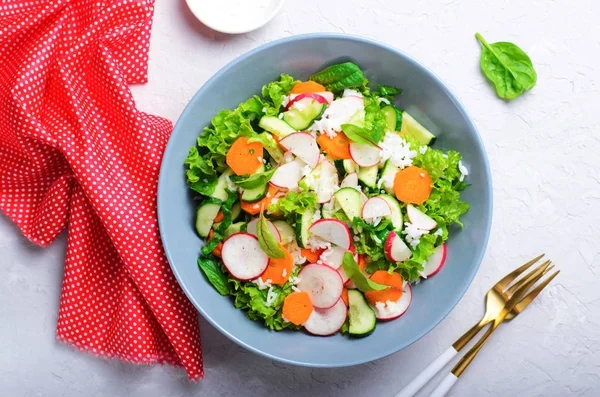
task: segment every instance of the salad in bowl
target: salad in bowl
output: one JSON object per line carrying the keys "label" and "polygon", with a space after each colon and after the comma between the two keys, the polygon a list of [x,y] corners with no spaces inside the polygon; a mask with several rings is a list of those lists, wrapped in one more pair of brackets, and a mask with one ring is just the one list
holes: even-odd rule
{"label": "salad in bowl", "polygon": [[197,232],[205,241],[198,260],[199,268],[220,295],[231,297],[233,305],[245,311],[249,319],[260,321],[271,330],[304,329],[312,334],[324,336],[342,332],[354,337],[368,336],[375,329],[377,322],[400,318],[409,307],[412,299],[411,285],[436,274],[444,264],[449,228],[453,223],[462,227],[459,217],[470,209],[460,198],[460,192],[467,187],[465,178],[468,173],[458,152],[437,150],[432,146],[436,137],[407,112],[394,106],[394,98],[402,93],[399,88],[380,84],[373,90],[358,65],[348,62],[330,66],[305,81],[298,81],[286,74],[263,87],[261,95],[252,97],[233,110],[222,110],[203,131],[185,161],[188,186],[197,194],[198,206],[195,222]]}

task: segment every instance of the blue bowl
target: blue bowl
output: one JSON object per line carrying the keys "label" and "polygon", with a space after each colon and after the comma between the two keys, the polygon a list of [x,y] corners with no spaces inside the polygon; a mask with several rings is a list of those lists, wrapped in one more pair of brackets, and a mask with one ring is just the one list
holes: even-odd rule
{"label": "blue bowl", "polygon": [[[205,83],[186,107],[175,127],[163,157],[158,188],[158,214],[161,236],[168,259],[177,279],[190,300],[208,321],[230,339],[254,352],[282,362],[313,367],[340,367],[369,362],[400,350],[419,339],[432,329],[454,308],[474,278],[486,248],[492,219],[492,184],[489,166],[484,147],[474,124],[457,98],[438,77],[410,57],[391,47],[367,39],[337,34],[309,34],[282,39],[261,46],[232,61]],[[438,135],[435,148],[460,150],[469,171],[468,182],[473,185],[463,192],[463,199],[471,205],[470,211],[463,217],[464,229],[452,228],[446,264],[437,275],[415,287],[412,304],[402,318],[388,322],[380,322],[371,336],[361,339],[350,339],[339,334],[329,337],[315,337],[302,332],[271,332],[260,324],[246,318],[243,311],[234,308],[231,299],[219,295],[203,276],[197,266],[197,259],[202,242],[194,230],[195,206],[185,180],[183,163],[190,147],[194,145],[198,135],[216,113],[225,108],[232,109],[252,95],[260,93],[261,87],[285,72],[303,80],[328,65],[349,60],[363,68],[370,81],[397,86],[405,92],[397,99],[397,105],[408,110]]]}

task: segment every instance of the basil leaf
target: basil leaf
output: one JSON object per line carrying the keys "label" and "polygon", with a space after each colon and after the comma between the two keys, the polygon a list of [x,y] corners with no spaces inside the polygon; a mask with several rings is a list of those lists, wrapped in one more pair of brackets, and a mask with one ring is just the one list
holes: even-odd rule
{"label": "basil leaf", "polygon": [[537,79],[537,75],[531,60],[527,54],[515,44],[508,42],[500,42],[488,44],[478,32],[476,36],[483,46],[480,62],[480,66],[483,72],[490,81],[494,84],[497,95],[501,98],[510,100],[518,97],[526,90],[532,89],[536,83]]}
{"label": "basil leaf", "polygon": [[257,225],[257,234],[260,245],[262,249],[270,258],[277,259],[281,259],[285,257],[285,253],[279,246],[276,238],[269,231],[267,222],[262,212],[261,211]]}
{"label": "basil leaf", "polygon": [[218,292],[222,295],[227,295],[231,292],[228,284],[227,278],[221,270],[219,266],[215,262],[215,261],[209,258],[198,258],[198,265],[209,281]]}
{"label": "basil leaf", "polygon": [[378,145],[372,141],[369,133],[365,129],[352,124],[342,124],[341,127],[345,135],[351,140],[355,142],[374,146]]}
{"label": "basil leaf", "polygon": [[351,62],[345,62],[347,63],[338,64],[330,66],[318,73],[310,77],[310,80],[314,81],[326,87],[327,91],[338,92],[348,88],[353,88],[362,86],[366,81],[365,77],[361,69],[355,64]]}
{"label": "basil leaf", "polygon": [[230,180],[237,185],[245,189],[252,189],[257,188],[268,183],[273,175],[277,169],[272,169],[262,173],[255,174],[248,176],[236,176],[234,175],[230,176]]}
{"label": "basil leaf", "polygon": [[389,286],[380,284],[372,281],[364,275],[355,260],[351,252],[346,252],[344,255],[342,265],[345,273],[349,277],[359,290],[364,292],[371,291],[375,290],[376,291],[382,290],[390,287]]}

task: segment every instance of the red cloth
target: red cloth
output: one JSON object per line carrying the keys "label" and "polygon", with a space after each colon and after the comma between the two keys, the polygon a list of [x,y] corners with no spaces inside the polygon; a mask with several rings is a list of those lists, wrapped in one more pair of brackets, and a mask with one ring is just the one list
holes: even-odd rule
{"label": "red cloth", "polygon": [[50,244],[64,227],[68,227],[68,243],[57,329],[57,339],[104,357],[115,357],[134,363],[166,363],[184,366],[191,379],[200,379],[203,374],[197,313],[176,282],[164,254],[159,237],[156,215],[157,178],[162,154],[172,128],[170,121],[138,111],[127,84],[146,82],[149,40],[153,11],[153,0],[77,0],[27,1],[3,0],[0,4],[0,209],[16,223],[27,238],[43,247]]}

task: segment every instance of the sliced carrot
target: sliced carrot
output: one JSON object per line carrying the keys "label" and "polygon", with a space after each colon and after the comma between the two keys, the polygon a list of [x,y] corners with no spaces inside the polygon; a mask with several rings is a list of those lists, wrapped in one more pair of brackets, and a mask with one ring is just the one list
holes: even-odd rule
{"label": "sliced carrot", "polygon": [[427,171],[421,168],[415,166],[411,166],[397,172],[394,181],[394,191],[397,199],[405,203],[416,204],[420,204],[427,200],[431,193],[432,187],[432,180]]}
{"label": "sliced carrot", "polygon": [[347,307],[349,305],[348,294],[348,289],[344,288],[343,288],[341,296],[341,298]]}
{"label": "sliced carrot", "polygon": [[246,212],[251,215],[255,215],[259,213],[264,206],[265,211],[273,199],[278,190],[279,189],[271,185],[270,185],[265,197],[259,201],[254,203],[249,203],[242,200],[241,203],[241,208]]}
{"label": "sliced carrot", "polygon": [[375,305],[376,302],[398,301],[402,295],[402,288],[403,280],[399,273],[394,272],[391,274],[384,270],[377,270],[370,278],[371,280],[377,283],[390,286],[391,287],[378,291],[368,291],[364,293],[367,300],[370,304]]}
{"label": "sliced carrot", "polygon": [[273,134],[271,135],[276,142],[280,149],[281,149],[285,152],[289,151],[288,150],[285,146],[281,145],[280,140],[280,139],[277,135]]}
{"label": "sliced carrot", "polygon": [[266,271],[262,274],[261,278],[264,280],[271,279],[271,283],[279,285],[284,284],[289,278],[292,272],[294,261],[293,257],[289,251],[279,244],[279,248],[285,252],[285,257],[280,259],[270,258]]}
{"label": "sliced carrot", "polygon": [[308,263],[316,263],[319,259],[320,256],[324,250],[325,249],[318,249],[314,252],[309,249],[301,249],[301,255],[306,258]]}
{"label": "sliced carrot", "polygon": [[302,82],[295,85],[292,90],[291,92],[292,94],[309,93],[322,92],[327,91],[325,87],[313,81],[305,81],[307,82]]}
{"label": "sliced carrot", "polygon": [[287,296],[284,300],[282,313],[284,318],[296,325],[300,325],[306,322],[312,313],[313,309],[312,302],[310,296],[307,292],[293,292]]}
{"label": "sliced carrot", "polygon": [[358,263],[357,263],[360,270],[364,272],[366,269],[367,264],[366,261],[365,255],[359,255],[358,258]]}
{"label": "sliced carrot", "polygon": [[214,223],[221,222],[224,218],[224,213],[220,209],[218,213],[215,217],[213,221]]}
{"label": "sliced carrot", "polygon": [[342,132],[338,132],[336,136],[332,138],[326,134],[322,134],[318,136],[317,141],[322,150],[326,152],[328,155],[334,159],[351,159],[349,148],[349,141],[346,135]]}
{"label": "sliced carrot", "polygon": [[[212,252],[215,256],[220,257],[221,257],[222,248],[223,246],[223,242],[220,242],[213,250]],[[212,240],[212,239],[214,235],[214,231],[212,230],[210,230],[208,238],[208,241]]]}
{"label": "sliced carrot", "polygon": [[263,146],[258,142],[248,143],[249,138],[243,137],[239,137],[233,144],[226,155],[226,162],[233,172],[239,175],[251,174],[257,170],[262,163],[263,155]]}

